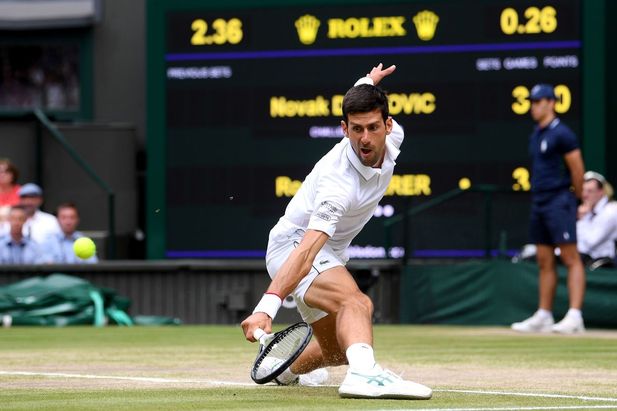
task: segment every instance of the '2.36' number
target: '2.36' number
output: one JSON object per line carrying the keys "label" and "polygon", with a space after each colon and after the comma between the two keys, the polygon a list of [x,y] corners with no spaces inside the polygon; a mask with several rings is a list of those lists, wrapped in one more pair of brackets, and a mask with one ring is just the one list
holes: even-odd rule
{"label": "'2.36' number", "polygon": [[193,21],[191,27],[194,33],[191,38],[191,44],[196,46],[211,45],[213,44],[220,45],[227,43],[232,44],[237,44],[243,39],[242,22],[237,18],[232,18],[228,21],[218,18],[212,22],[212,29],[215,31],[211,34],[207,34],[208,30],[208,23],[202,19],[197,19]]}

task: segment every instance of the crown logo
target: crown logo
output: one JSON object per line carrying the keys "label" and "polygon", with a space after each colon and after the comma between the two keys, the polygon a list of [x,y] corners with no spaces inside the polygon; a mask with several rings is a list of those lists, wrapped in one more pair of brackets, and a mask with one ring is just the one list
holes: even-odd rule
{"label": "crown logo", "polygon": [[295,26],[297,30],[300,42],[306,45],[309,45],[314,43],[317,35],[318,29],[320,25],[320,21],[314,16],[308,14],[302,16],[295,21]]}
{"label": "crown logo", "polygon": [[417,34],[420,39],[424,41],[428,41],[432,39],[436,31],[436,28],[439,21],[439,17],[433,12],[428,10],[423,10],[417,14],[413,17],[413,21],[416,28]]}

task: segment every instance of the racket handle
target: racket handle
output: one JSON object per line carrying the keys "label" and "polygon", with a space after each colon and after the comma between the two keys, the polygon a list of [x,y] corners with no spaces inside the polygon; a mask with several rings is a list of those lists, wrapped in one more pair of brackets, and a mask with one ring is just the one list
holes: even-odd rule
{"label": "racket handle", "polygon": [[256,328],[253,333],[253,337],[257,340],[261,340],[262,337],[266,335],[266,332],[263,330],[259,328]]}

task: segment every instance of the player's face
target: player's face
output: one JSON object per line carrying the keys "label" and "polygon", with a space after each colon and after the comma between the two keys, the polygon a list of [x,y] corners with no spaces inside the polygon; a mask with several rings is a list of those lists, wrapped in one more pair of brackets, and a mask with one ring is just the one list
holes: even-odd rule
{"label": "player's face", "polygon": [[390,133],[392,129],[392,119],[388,118],[384,123],[380,109],[376,109],[370,112],[351,114],[349,115],[347,124],[343,121],[340,123],[345,134],[349,139],[353,149],[363,165],[370,167],[380,167],[383,161],[385,150],[386,135]]}

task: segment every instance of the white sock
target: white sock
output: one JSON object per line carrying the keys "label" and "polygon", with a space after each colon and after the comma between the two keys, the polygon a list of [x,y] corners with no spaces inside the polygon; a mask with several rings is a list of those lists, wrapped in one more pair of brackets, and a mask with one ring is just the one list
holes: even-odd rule
{"label": "white sock", "polygon": [[566,314],[566,316],[572,316],[578,318],[582,318],[582,313],[580,309],[570,308]]}
{"label": "white sock", "polygon": [[355,370],[362,371],[367,371],[372,369],[375,365],[374,353],[373,348],[369,345],[365,343],[356,343],[349,346],[346,351],[346,356],[348,360],[350,368]]}
{"label": "white sock", "polygon": [[542,318],[551,318],[553,317],[552,312],[545,309],[539,308],[536,313],[536,314]]}
{"label": "white sock", "polygon": [[289,384],[295,380],[298,376],[298,375],[293,373],[290,368],[291,367],[288,367],[277,377],[276,378],[280,383],[285,385]]}

